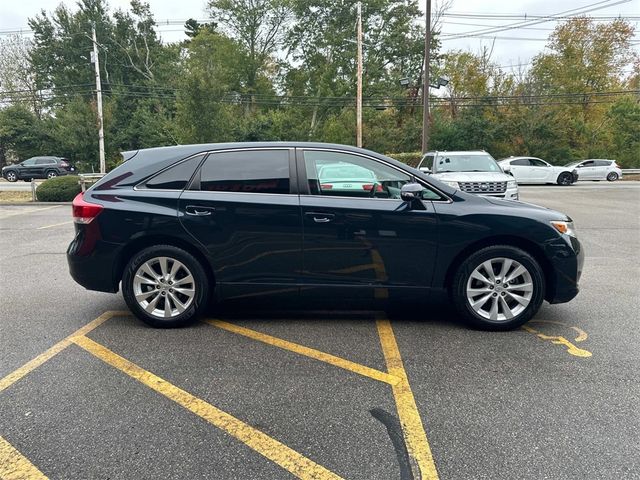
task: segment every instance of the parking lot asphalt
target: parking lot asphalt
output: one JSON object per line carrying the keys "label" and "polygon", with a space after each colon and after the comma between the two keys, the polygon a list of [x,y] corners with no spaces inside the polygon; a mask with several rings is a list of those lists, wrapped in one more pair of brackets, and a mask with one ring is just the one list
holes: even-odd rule
{"label": "parking lot asphalt", "polygon": [[446,301],[400,307],[382,304],[306,305],[248,302],[223,306],[206,321],[184,329],[154,331],[129,316],[121,296],[85,291],[69,278],[64,252],[74,233],[68,206],[0,206],[0,478],[189,478],[242,479],[319,478],[387,479],[640,478],[640,182],[608,184],[581,184],[570,187],[522,187],[521,200],[564,211],[573,218],[587,255],[579,296],[568,304],[544,305],[534,320],[517,331],[497,333],[474,331],[459,323]]}

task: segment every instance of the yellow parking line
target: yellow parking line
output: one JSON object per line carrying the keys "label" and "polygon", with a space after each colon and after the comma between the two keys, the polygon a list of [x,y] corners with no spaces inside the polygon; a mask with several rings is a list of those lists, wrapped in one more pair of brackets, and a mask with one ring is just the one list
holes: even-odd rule
{"label": "yellow parking line", "polygon": [[367,377],[392,385],[397,384],[400,380],[393,375],[317,350],[246,328],[226,322],[218,320],[205,320],[205,322],[213,326],[286,350],[321,361]]}
{"label": "yellow parking line", "polygon": [[68,220],[70,221],[67,221],[55,224],[39,227],[37,228],[38,230],[51,228],[68,224],[73,223],[73,220]]}
{"label": "yellow parking line", "polygon": [[393,393],[408,452],[412,460],[412,470],[417,468],[418,472],[414,471],[414,478],[420,478],[424,480],[435,480],[439,478],[428,440],[416,404],[400,354],[398,346],[389,319],[379,317],[376,323],[382,347],[389,373],[401,380],[397,384],[392,386]]}
{"label": "yellow parking line", "polygon": [[46,207],[39,208],[35,208],[24,210],[17,211],[13,213],[7,214],[0,217],[0,219],[3,219],[18,215],[20,215],[37,212],[43,211],[51,209],[60,207],[62,205],[55,205]]}
{"label": "yellow parking line", "polygon": [[45,480],[48,478],[35,466],[8,442],[0,435],[0,479],[5,480]]}
{"label": "yellow parking line", "polygon": [[9,374],[0,380],[0,393],[4,390],[31,372],[56,355],[69,346],[72,342],[73,337],[79,335],[85,335],[109,319],[115,316],[121,316],[130,315],[130,312],[107,311],[86,325],[82,327],[64,339],[54,345],[41,354]]}
{"label": "yellow parking line", "polygon": [[101,360],[147,386],[220,429],[228,433],[268,459],[272,461],[299,478],[321,480],[342,478],[262,432],[208,403],[179,388],[150,372],[145,370],[97,343],[84,336],[78,336],[72,340],[76,344]]}

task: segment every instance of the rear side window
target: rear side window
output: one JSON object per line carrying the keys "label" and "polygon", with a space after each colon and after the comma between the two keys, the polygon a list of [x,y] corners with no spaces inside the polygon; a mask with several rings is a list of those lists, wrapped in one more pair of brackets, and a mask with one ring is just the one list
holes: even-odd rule
{"label": "rear side window", "polygon": [[528,159],[516,159],[518,160],[513,160],[511,163],[512,166],[529,166],[530,164],[530,163]]}
{"label": "rear side window", "polygon": [[36,160],[36,165],[52,164],[55,163],[54,159],[44,158],[40,158]]}
{"label": "rear side window", "polygon": [[289,154],[287,150],[252,150],[211,154],[205,162],[201,170],[200,184],[202,191],[254,193],[285,194],[290,193],[289,165]]}
{"label": "rear side window", "polygon": [[191,158],[178,164],[173,166],[152,178],[145,184],[146,188],[153,189],[176,190],[181,190],[185,188],[203,157],[203,154]]}
{"label": "rear side window", "polygon": [[595,162],[595,166],[601,166],[608,167],[611,165],[611,161],[605,160],[599,160]]}

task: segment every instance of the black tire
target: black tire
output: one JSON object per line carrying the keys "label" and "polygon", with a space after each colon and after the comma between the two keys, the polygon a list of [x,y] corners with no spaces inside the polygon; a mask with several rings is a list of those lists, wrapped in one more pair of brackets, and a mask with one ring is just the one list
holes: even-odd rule
{"label": "black tire", "polygon": [[[545,287],[545,281],[542,269],[538,263],[530,254],[519,248],[507,245],[499,245],[484,248],[477,252],[472,254],[462,262],[454,276],[450,291],[451,298],[457,311],[467,323],[479,329],[495,331],[503,331],[515,329],[528,321],[537,313],[544,299]],[[533,286],[529,303],[522,311],[510,319],[496,320],[491,320],[482,316],[471,307],[471,301],[467,296],[467,286],[470,281],[470,275],[481,265],[488,260],[502,258],[514,260],[524,267],[530,275]],[[499,288],[491,286],[491,290],[496,289],[491,295],[496,296]],[[508,300],[509,294],[500,293],[504,298]],[[489,297],[485,302],[490,302],[492,297]]]}
{"label": "black tire", "polygon": [[51,179],[57,177],[58,175],[57,171],[51,170],[46,173],[46,177],[47,179]]}
{"label": "black tire", "polygon": [[559,175],[557,180],[557,184],[563,186],[568,186],[572,184],[573,182],[572,176],[569,172],[564,172]]}
{"label": "black tire", "polygon": [[[170,245],[160,245],[149,247],[139,252],[132,257],[125,268],[122,280],[122,286],[123,296],[128,306],[134,315],[147,324],[157,328],[173,328],[187,325],[195,321],[205,310],[209,302],[209,280],[203,268],[197,259],[187,251]],[[136,300],[134,290],[134,278],[139,268],[146,262],[156,257],[164,257],[181,262],[189,271],[193,278],[193,288],[195,292],[192,300],[188,307],[181,313],[167,319],[153,315],[145,310]]]}
{"label": "black tire", "polygon": [[19,178],[18,174],[14,170],[10,170],[5,173],[5,178],[10,182],[16,182]]}
{"label": "black tire", "polygon": [[607,175],[606,179],[611,182],[616,181],[620,178],[616,172],[611,172]]}

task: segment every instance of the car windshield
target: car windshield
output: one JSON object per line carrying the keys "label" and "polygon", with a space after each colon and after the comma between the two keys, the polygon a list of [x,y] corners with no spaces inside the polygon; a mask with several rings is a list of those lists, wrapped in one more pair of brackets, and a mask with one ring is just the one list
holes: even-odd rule
{"label": "car windshield", "polygon": [[453,172],[501,172],[502,170],[494,159],[488,154],[450,154],[442,153],[437,155],[435,170],[438,173]]}

